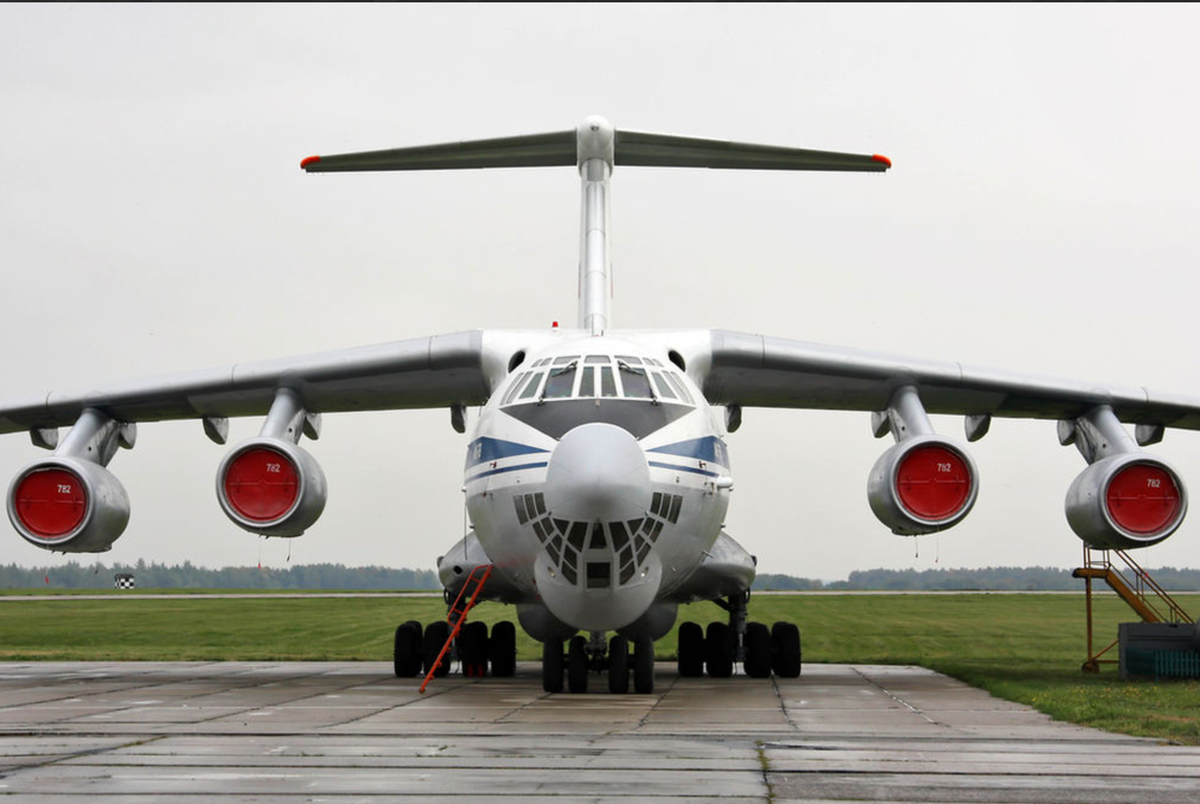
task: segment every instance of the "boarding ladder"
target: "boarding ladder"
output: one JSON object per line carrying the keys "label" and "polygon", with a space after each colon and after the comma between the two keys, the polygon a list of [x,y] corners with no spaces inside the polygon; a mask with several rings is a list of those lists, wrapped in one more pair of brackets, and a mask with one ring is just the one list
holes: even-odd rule
{"label": "boarding ladder", "polygon": [[477,565],[469,574],[447,615],[447,621],[450,626],[450,631],[447,640],[429,670],[419,690],[422,694],[440,666],[467,620],[467,614],[475,605],[495,565]]}
{"label": "boarding ladder", "polygon": [[[1088,659],[1081,668],[1086,672],[1098,672],[1100,663],[1117,663],[1118,659],[1101,659],[1105,654],[1119,643],[1117,639],[1098,652],[1093,651],[1092,579],[1102,580],[1146,622],[1192,622],[1190,615],[1123,550],[1097,550],[1084,545],[1084,566],[1074,570],[1073,577],[1085,579]],[[1125,567],[1124,573],[1111,561],[1113,553]]]}

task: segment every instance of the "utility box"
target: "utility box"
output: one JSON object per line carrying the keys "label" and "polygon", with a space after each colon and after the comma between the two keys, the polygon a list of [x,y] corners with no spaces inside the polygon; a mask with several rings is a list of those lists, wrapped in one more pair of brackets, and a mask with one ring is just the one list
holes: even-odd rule
{"label": "utility box", "polygon": [[128,573],[119,573],[114,575],[114,588],[121,590],[131,590],[135,588],[135,575]]}
{"label": "utility box", "polygon": [[1200,624],[1186,623],[1160,623],[1133,622],[1118,624],[1120,678],[1141,677],[1152,677],[1156,679],[1166,677],[1200,678]]}

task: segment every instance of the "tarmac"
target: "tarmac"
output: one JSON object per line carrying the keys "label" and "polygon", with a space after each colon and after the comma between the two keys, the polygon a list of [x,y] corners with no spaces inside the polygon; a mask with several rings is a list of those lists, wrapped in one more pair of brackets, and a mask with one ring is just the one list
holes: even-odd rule
{"label": "tarmac", "polygon": [[669,663],[657,666],[654,695],[609,695],[603,676],[593,676],[589,695],[544,694],[538,664],[521,663],[514,679],[466,679],[456,675],[434,681],[424,695],[418,689],[421,679],[397,679],[385,663],[0,663],[0,794],[19,802],[93,802],[381,802],[416,799],[440,802],[740,802],[1110,802],[1194,803],[1200,799],[1200,748],[1175,746],[1064,724],[922,668],[807,664],[800,679],[683,679]]}

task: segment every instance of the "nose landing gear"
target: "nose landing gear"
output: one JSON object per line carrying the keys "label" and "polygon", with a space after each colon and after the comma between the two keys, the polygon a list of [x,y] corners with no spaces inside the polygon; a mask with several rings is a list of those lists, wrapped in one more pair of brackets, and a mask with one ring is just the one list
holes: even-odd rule
{"label": "nose landing gear", "polygon": [[562,641],[550,639],[543,643],[543,690],[551,694],[563,691],[565,675],[566,688],[573,693],[587,693],[589,674],[594,672],[607,674],[609,692],[615,694],[629,693],[631,672],[633,679],[633,691],[637,694],[651,694],[654,690],[654,641],[647,636],[638,637],[633,642],[632,657],[628,638],[616,634],[606,644],[604,632],[596,631],[588,638],[578,635],[568,640],[565,655]]}

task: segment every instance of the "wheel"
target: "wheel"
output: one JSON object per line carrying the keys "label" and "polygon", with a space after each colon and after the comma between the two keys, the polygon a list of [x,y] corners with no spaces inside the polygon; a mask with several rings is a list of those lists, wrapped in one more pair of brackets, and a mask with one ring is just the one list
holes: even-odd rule
{"label": "wheel", "polygon": [[753,678],[766,678],[770,676],[772,668],[773,648],[771,633],[765,624],[757,622],[751,622],[747,624],[745,635],[745,646],[744,669],[747,675]]}
{"label": "wheel", "polygon": [[486,675],[488,651],[488,642],[487,627],[484,622],[466,622],[459,633],[459,655],[464,676],[471,678],[481,678]]}
{"label": "wheel", "polygon": [[578,694],[586,693],[588,684],[588,659],[586,651],[586,640],[582,635],[570,638],[567,659],[567,677],[569,692]]}
{"label": "wheel", "polygon": [[[438,621],[428,625],[425,629],[422,641],[423,673],[428,674],[449,637],[449,624],[444,621]],[[442,661],[437,670],[434,677],[445,677],[449,672],[450,666],[449,655],[443,657]]]}
{"label": "wheel", "polygon": [[608,678],[609,692],[615,694],[624,694],[628,692],[629,684],[629,656],[628,641],[624,636],[617,635],[612,637],[609,643],[609,657]]}
{"label": "wheel", "polygon": [[543,643],[542,664],[543,686],[544,691],[548,693],[561,693],[563,689],[563,649],[562,642],[557,639],[551,638]]}
{"label": "wheel", "polygon": [[717,678],[729,678],[732,674],[734,658],[733,633],[727,623],[713,622],[707,626],[705,641],[705,647],[707,670],[710,677]]}
{"label": "wheel", "polygon": [[704,634],[700,625],[689,621],[681,624],[678,631],[678,672],[681,677],[699,677],[703,675],[704,668],[705,650]]}
{"label": "wheel", "polygon": [[651,694],[654,690],[654,641],[648,636],[643,636],[636,639],[634,645],[634,689],[637,694]]}
{"label": "wheel", "polygon": [[516,637],[514,624],[509,621],[500,621],[493,626],[488,648],[493,677],[511,677],[515,674],[516,656]]}
{"label": "wheel", "polygon": [[795,678],[800,676],[802,660],[801,637],[799,629],[795,624],[784,622],[777,622],[773,625],[771,633],[772,653],[772,667],[777,676],[784,678]]}
{"label": "wheel", "polygon": [[407,622],[397,627],[394,638],[394,672],[396,677],[401,678],[412,677],[420,674],[422,668],[423,660],[421,641],[421,632],[418,625],[415,629],[412,622]]}

